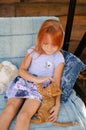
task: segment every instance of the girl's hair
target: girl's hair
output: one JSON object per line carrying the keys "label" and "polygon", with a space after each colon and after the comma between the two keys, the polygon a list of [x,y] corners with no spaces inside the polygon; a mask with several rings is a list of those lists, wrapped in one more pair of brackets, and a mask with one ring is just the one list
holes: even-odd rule
{"label": "girl's hair", "polygon": [[36,45],[35,49],[39,54],[43,54],[44,52],[42,49],[41,45],[44,43],[42,42],[45,36],[48,34],[50,35],[53,42],[51,43],[55,46],[58,46],[59,51],[63,45],[64,35],[63,29],[61,24],[56,20],[55,20],[49,19],[51,20],[47,20],[44,22],[39,30],[36,41]]}

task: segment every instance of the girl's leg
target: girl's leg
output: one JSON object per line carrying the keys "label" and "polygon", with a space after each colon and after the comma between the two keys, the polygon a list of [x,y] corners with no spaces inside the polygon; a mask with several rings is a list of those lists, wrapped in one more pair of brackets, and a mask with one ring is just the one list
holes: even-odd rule
{"label": "girl's leg", "polygon": [[12,120],[16,114],[18,110],[23,102],[24,99],[12,98],[10,99],[9,99],[3,111],[0,115],[0,130],[8,130],[10,124]]}
{"label": "girl's leg", "polygon": [[14,130],[28,130],[30,121],[32,116],[35,114],[40,105],[40,102],[38,100],[30,99],[26,99],[26,100],[22,108],[21,109],[21,110],[17,118],[16,123]]}

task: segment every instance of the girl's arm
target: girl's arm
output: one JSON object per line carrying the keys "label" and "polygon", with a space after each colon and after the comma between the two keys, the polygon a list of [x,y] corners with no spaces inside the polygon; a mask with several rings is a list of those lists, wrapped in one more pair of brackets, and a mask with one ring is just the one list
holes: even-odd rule
{"label": "girl's arm", "polygon": [[[50,114],[51,114],[49,117],[49,121],[54,122],[56,121],[58,113],[59,113],[60,105],[60,95],[56,97],[56,103],[54,107],[50,110]],[[56,83],[59,88],[60,88],[60,83],[63,70],[64,66],[64,63],[61,63],[56,67],[54,75],[54,82]]]}
{"label": "girl's arm", "polygon": [[[61,63],[56,67],[54,75],[54,80],[58,87],[60,88],[60,85],[62,74],[64,67],[64,63]],[[57,96],[56,103],[57,106],[58,104],[59,99],[60,101],[60,96]]]}
{"label": "girl's arm", "polygon": [[32,59],[33,58],[29,55],[31,54],[27,54],[23,60],[20,66],[18,73],[18,75],[22,77],[22,78],[31,82],[41,83],[46,81],[47,80],[52,80],[50,81],[54,80],[50,77],[38,77],[34,76],[27,71],[27,70],[31,63]]}
{"label": "girl's arm", "polygon": [[27,70],[31,63],[32,59],[33,58],[29,55],[31,54],[26,54],[26,55],[21,64],[19,69],[18,74],[20,76],[26,80],[33,82],[35,80],[35,76],[34,76],[30,74],[29,74]]}

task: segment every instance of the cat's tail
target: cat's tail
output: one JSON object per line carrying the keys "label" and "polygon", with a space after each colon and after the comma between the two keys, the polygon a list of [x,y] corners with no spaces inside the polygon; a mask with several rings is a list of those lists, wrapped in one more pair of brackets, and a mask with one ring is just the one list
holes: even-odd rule
{"label": "cat's tail", "polygon": [[74,125],[79,125],[81,123],[77,122],[54,122],[53,124],[57,126],[61,126],[64,127]]}

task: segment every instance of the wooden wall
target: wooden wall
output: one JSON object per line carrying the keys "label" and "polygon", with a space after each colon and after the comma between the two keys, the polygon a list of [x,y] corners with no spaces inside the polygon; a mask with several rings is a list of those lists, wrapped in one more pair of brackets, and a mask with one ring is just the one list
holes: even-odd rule
{"label": "wooden wall", "polygon": [[[70,0],[0,0],[0,17],[12,17],[29,16],[57,16],[59,17],[64,28],[65,31],[67,17],[69,4]],[[76,6],[74,19],[72,31],[71,35],[70,46],[69,50],[73,53],[79,43],[81,39],[86,31],[86,0],[77,0],[77,2]],[[86,51],[85,49],[84,52]]]}

